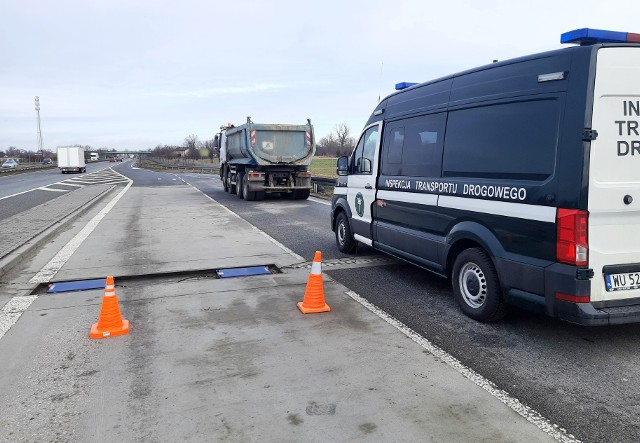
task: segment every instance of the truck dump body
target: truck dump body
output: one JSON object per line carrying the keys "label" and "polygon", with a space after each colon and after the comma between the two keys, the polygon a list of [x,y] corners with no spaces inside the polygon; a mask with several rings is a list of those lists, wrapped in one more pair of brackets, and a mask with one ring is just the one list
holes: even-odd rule
{"label": "truck dump body", "polygon": [[302,125],[254,124],[246,124],[227,131],[227,154],[229,162],[245,159],[246,164],[264,165],[285,164],[310,165],[314,151],[312,136],[313,131],[312,126]]}
{"label": "truck dump body", "polygon": [[305,199],[309,197],[311,188],[311,175],[308,169],[315,152],[313,127],[309,118],[306,125],[274,124],[254,124],[248,116],[246,123],[237,127],[230,124],[221,128],[221,132],[214,138],[214,146],[220,148],[220,176],[225,191],[233,193],[244,200],[262,200],[266,194],[284,194],[294,199]]}

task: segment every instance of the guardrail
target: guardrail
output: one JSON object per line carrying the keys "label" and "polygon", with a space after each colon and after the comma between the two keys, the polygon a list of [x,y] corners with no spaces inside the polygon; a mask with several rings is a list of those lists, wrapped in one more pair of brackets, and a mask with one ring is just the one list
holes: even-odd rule
{"label": "guardrail", "polygon": [[52,164],[47,165],[39,164],[20,164],[15,168],[0,168],[0,174],[7,174],[23,172],[32,170],[43,169],[49,169],[57,166]]}
{"label": "guardrail", "polygon": [[[215,165],[208,166],[208,165],[166,164],[157,162],[152,160],[146,160],[140,165],[143,167],[157,168],[187,172],[191,172],[215,174],[219,174],[219,166]],[[313,187],[313,192],[322,192],[328,188],[332,188],[335,186],[336,178],[312,176],[311,180]]]}

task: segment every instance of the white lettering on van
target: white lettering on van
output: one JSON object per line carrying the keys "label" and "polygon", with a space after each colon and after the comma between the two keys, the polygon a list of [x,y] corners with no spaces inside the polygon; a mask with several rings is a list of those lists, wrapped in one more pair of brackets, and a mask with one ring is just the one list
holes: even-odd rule
{"label": "white lettering on van", "polygon": [[386,179],[385,181],[385,185],[387,188],[402,189],[410,189],[411,187],[411,183],[409,180],[399,179]]}
{"label": "white lettering on van", "polygon": [[526,200],[526,189],[524,188],[511,187],[507,186],[483,185],[464,184],[463,189],[463,195],[478,197],[498,198],[502,199],[517,200],[522,201]]}
{"label": "white lettering on van", "polygon": [[415,183],[415,190],[420,191],[435,193],[444,194],[457,194],[457,183],[452,183],[433,181],[423,181],[417,180]]}

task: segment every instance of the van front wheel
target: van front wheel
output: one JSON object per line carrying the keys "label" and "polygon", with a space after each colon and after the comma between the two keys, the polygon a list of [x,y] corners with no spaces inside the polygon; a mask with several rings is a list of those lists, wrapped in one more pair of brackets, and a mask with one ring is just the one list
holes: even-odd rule
{"label": "van front wheel", "polygon": [[335,230],[336,236],[336,242],[339,250],[344,253],[351,253],[355,249],[356,243],[355,239],[353,237],[347,216],[343,211],[337,217]]}
{"label": "van front wheel", "polygon": [[454,296],[462,311],[469,317],[481,322],[489,322],[499,320],[505,316],[507,308],[502,296],[498,278],[493,264],[489,256],[482,250],[478,248],[471,248],[460,253],[454,262],[452,278]]}

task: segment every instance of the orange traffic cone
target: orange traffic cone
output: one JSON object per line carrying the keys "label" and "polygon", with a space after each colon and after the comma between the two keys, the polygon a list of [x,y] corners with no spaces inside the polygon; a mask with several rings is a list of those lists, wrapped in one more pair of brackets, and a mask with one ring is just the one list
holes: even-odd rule
{"label": "orange traffic cone", "polygon": [[325,302],[323,284],[321,272],[321,252],[316,250],[315,254],[303,301],[296,304],[303,314],[326,312],[330,311],[330,307]]}
{"label": "orange traffic cone", "polygon": [[129,333],[129,321],[122,319],[115,290],[114,280],[113,276],[108,276],[106,280],[105,290],[98,322],[93,324],[90,331],[90,338],[102,338],[112,336],[124,335]]}

